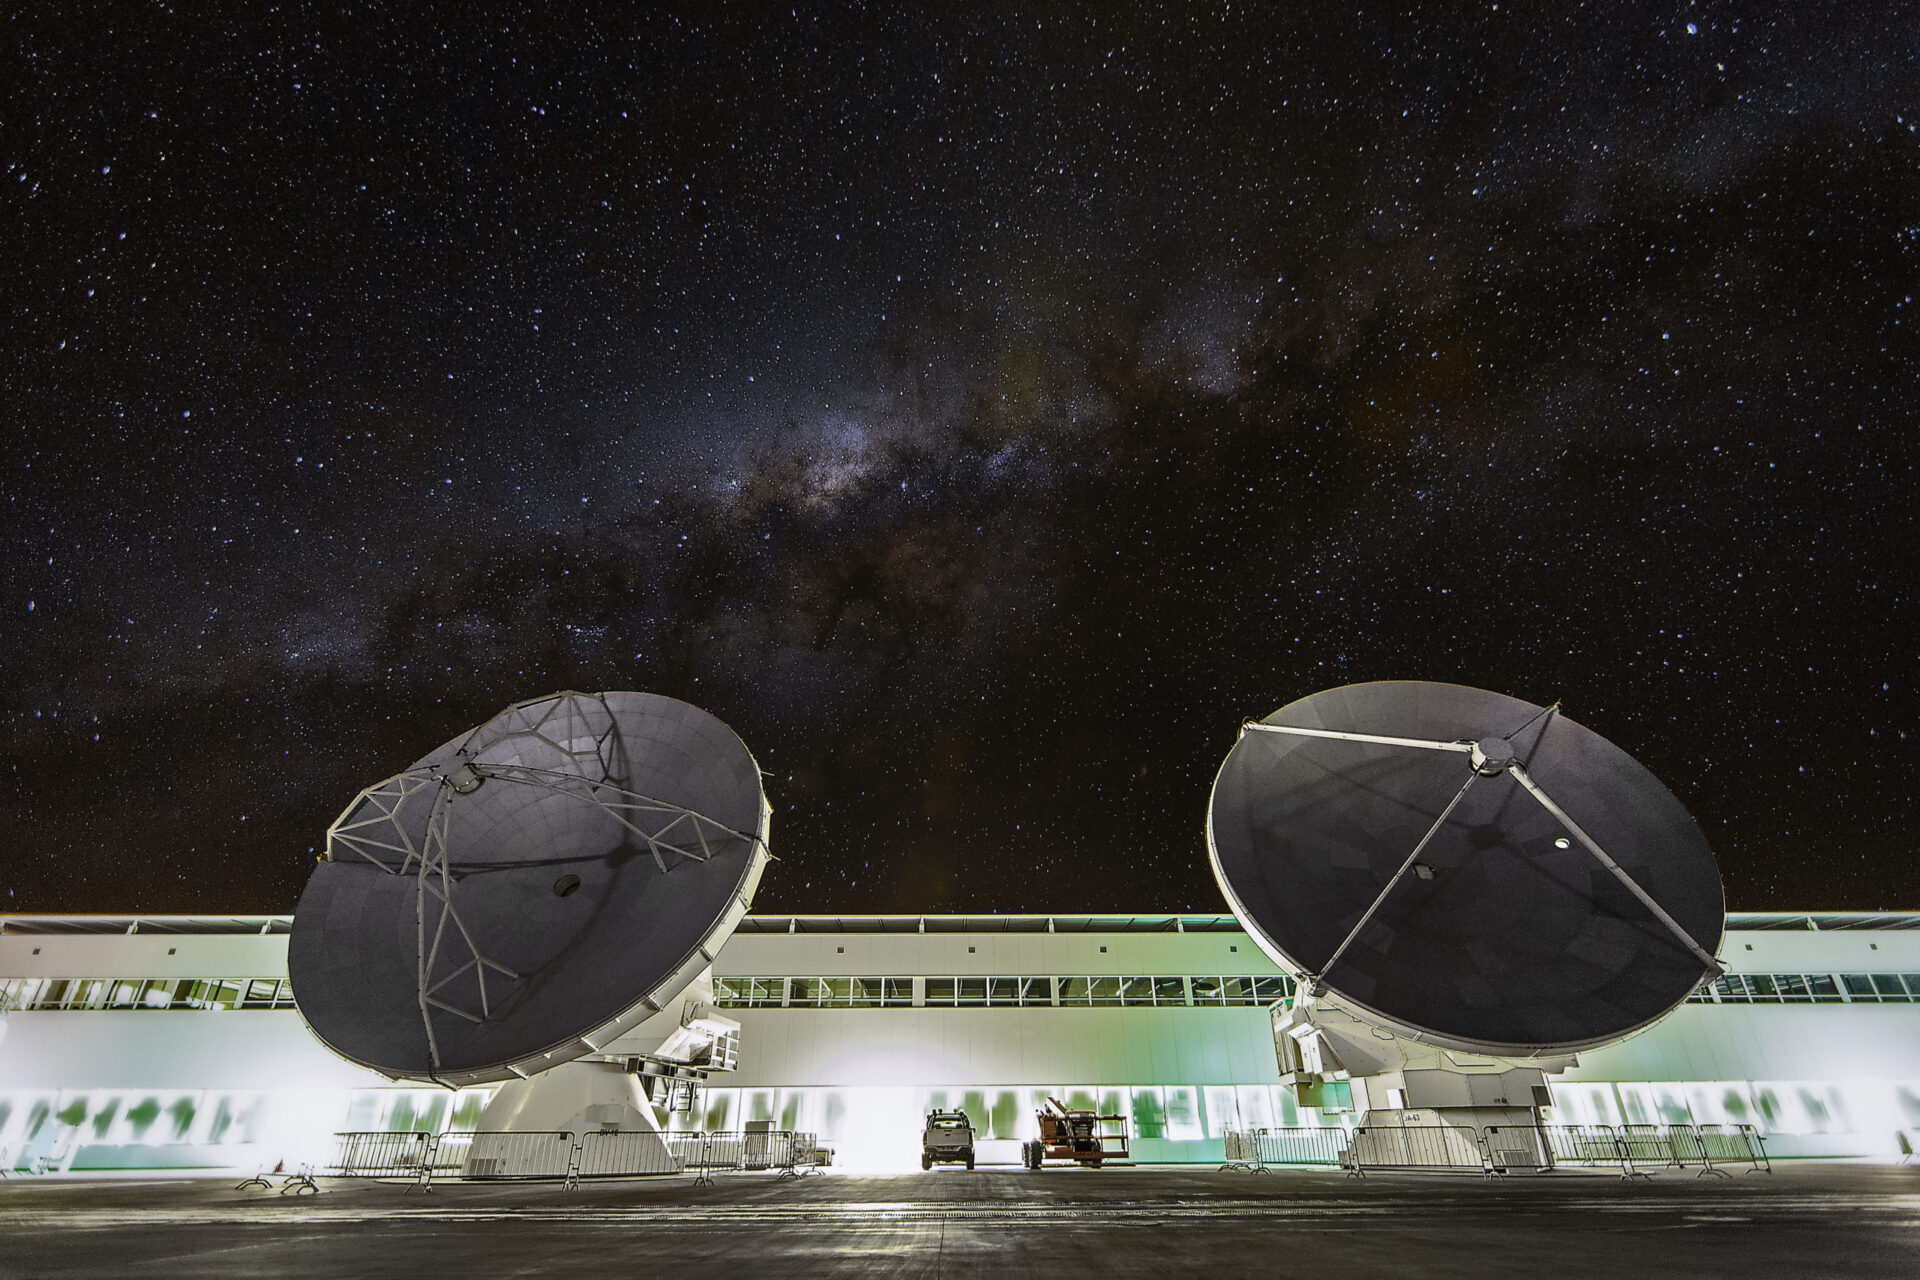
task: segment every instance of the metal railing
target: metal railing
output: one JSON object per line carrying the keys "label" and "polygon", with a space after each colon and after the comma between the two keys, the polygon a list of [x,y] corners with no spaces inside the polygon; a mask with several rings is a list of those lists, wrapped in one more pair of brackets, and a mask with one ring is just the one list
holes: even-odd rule
{"label": "metal railing", "polygon": [[1763,1140],[1752,1125],[1633,1125],[1541,1126],[1536,1131],[1547,1150],[1547,1169],[1558,1166],[1619,1167],[1624,1178],[1648,1177],[1648,1169],[1698,1167],[1698,1175],[1731,1176],[1725,1165],[1749,1164],[1754,1171],[1771,1171]]}
{"label": "metal railing", "polygon": [[707,1181],[714,1172],[774,1172],[783,1177],[802,1177],[828,1161],[814,1134],[777,1131],[702,1133],[657,1133],[637,1131],[543,1132],[474,1131],[433,1134],[418,1132],[350,1132],[334,1134],[333,1158],[323,1171],[330,1176],[413,1179],[425,1191],[437,1177],[472,1181],[561,1180],[571,1187],[583,1179],[675,1174],[693,1168]]}
{"label": "metal railing", "polygon": [[579,1141],[573,1133],[565,1131],[533,1132],[476,1131],[466,1134],[444,1134],[438,1147],[442,1157],[433,1162],[436,1169],[444,1168],[452,1162],[446,1156],[451,1149],[466,1148],[458,1166],[458,1176],[466,1180],[498,1180],[570,1178],[576,1169]]}
{"label": "metal railing", "polygon": [[1553,1158],[1549,1143],[1538,1127],[1527,1125],[1486,1126],[1480,1134],[1490,1170],[1498,1174],[1517,1172],[1542,1172],[1552,1168]]}
{"label": "metal railing", "polygon": [[1247,1130],[1228,1130],[1225,1134],[1225,1162],[1220,1169],[1264,1173],[1273,1165],[1339,1167],[1351,1139],[1345,1129],[1334,1127],[1290,1126]]}
{"label": "metal railing", "polygon": [[325,1171],[332,1176],[386,1178],[419,1176],[431,1161],[439,1135],[422,1132],[344,1132],[335,1134],[332,1155]]}
{"label": "metal railing", "polygon": [[713,1173],[773,1171],[784,1177],[797,1177],[816,1170],[824,1162],[816,1134],[790,1131],[720,1131],[702,1134],[669,1135],[683,1143],[677,1151],[687,1168],[698,1169],[702,1181],[709,1181]]}
{"label": "metal railing", "polygon": [[1491,1176],[1494,1171],[1480,1133],[1472,1129],[1440,1126],[1406,1127],[1395,1125],[1356,1126],[1341,1161],[1351,1176],[1362,1176],[1368,1169],[1470,1172]]}
{"label": "metal railing", "polygon": [[1724,1164],[1750,1164],[1749,1172],[1772,1172],[1769,1158],[1764,1149],[1764,1139],[1751,1124],[1710,1124],[1698,1126],[1697,1133],[1704,1155],[1715,1170]]}
{"label": "metal railing", "polygon": [[586,1178],[679,1173],[684,1169],[660,1134],[649,1132],[587,1132],[581,1136],[574,1175],[575,1179]]}

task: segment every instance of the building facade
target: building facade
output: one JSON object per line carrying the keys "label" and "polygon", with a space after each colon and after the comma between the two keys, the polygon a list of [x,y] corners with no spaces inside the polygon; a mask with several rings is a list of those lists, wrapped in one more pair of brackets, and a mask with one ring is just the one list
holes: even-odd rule
{"label": "building facade", "polygon": [[[929,1108],[965,1106],[983,1135],[981,1158],[1013,1163],[1045,1097],[1128,1116],[1140,1161],[1219,1163],[1226,1129],[1350,1122],[1338,1095],[1306,1108],[1279,1084],[1267,1007],[1292,997],[1292,985],[1230,916],[838,916],[749,916],[713,963],[716,1002],[742,1023],[737,1071],[715,1077],[668,1127],[725,1131],[755,1120],[819,1133],[850,1169],[902,1169],[916,1162],[920,1121]],[[390,1082],[336,1058],[305,1029],[285,979],[289,917],[0,917],[0,1166],[16,1170],[231,1169],[322,1160],[337,1130],[473,1128],[488,1090],[446,1091]],[[1730,972],[1649,1030],[1593,1053],[1551,1083],[1555,1122],[1743,1123],[1758,1126],[1776,1156],[1893,1154],[1902,1131],[1920,1129],[1920,913],[1730,915],[1720,954]]]}

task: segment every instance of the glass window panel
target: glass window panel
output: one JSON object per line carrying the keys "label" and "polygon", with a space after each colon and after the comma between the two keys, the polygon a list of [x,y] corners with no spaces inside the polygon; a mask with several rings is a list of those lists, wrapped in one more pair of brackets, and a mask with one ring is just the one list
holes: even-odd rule
{"label": "glass window panel", "polygon": [[173,989],[175,984],[173,980],[148,980],[142,984],[139,1000],[140,1007],[153,1008],[166,1008],[171,1002]]}
{"label": "glass window panel", "polygon": [[1103,976],[1089,978],[1090,1001],[1095,1005],[1114,1005],[1119,1003],[1120,998],[1121,978],[1112,976]]}
{"label": "glass window panel", "polygon": [[853,979],[836,977],[818,980],[820,988],[819,993],[820,1000],[823,1005],[844,1007],[850,1003],[853,990]]}
{"label": "glass window panel", "polygon": [[955,998],[957,980],[953,978],[927,978],[926,983],[926,1003],[930,1005],[951,1005]]}
{"label": "glass window panel", "polygon": [[718,1007],[729,1008],[745,1006],[751,998],[752,982],[751,978],[735,977],[714,977],[715,1002]]}
{"label": "glass window panel", "polygon": [[1771,975],[1761,974],[1748,974],[1746,978],[1748,989],[1756,1001],[1776,1002],[1779,997]]}
{"label": "glass window panel", "polygon": [[776,1007],[782,1004],[785,993],[785,978],[756,978],[752,980],[752,1000],[755,1005]]}
{"label": "glass window panel", "polygon": [[98,1008],[104,997],[107,984],[104,980],[78,980],[72,984],[66,1006],[71,1009]]}
{"label": "glass window panel", "polygon": [[1751,999],[1747,990],[1744,979],[1741,975],[1729,974],[1722,977],[1713,984],[1715,993],[1723,1003],[1750,1003]]}
{"label": "glass window panel", "polygon": [[277,997],[280,981],[273,979],[254,979],[248,981],[242,1003],[247,1008],[271,1007]]}
{"label": "glass window panel", "polygon": [[138,1007],[142,983],[139,979],[120,979],[110,983],[105,1003],[108,1008],[129,1008]]}
{"label": "glass window panel", "polygon": [[1161,976],[1154,980],[1156,1004],[1182,1005],[1186,1003],[1185,981],[1182,977],[1172,976]]}
{"label": "glass window panel", "polygon": [[1218,1005],[1222,1003],[1223,995],[1223,986],[1220,978],[1215,976],[1198,976],[1191,979],[1193,1003],[1197,1005]]}
{"label": "glass window panel", "polygon": [[1909,994],[1920,1000],[1920,974],[1909,973],[1903,976]]}
{"label": "glass window panel", "polygon": [[822,980],[814,978],[793,978],[788,980],[788,994],[787,1007],[813,1008],[819,1005],[822,997],[824,984]]}
{"label": "glass window panel", "polygon": [[1857,1001],[1871,1001],[1876,998],[1871,978],[1864,974],[1842,974],[1841,980],[1848,995]]}
{"label": "glass window panel", "polygon": [[1131,1006],[1144,1005],[1151,1006],[1154,1002],[1152,977],[1126,977],[1120,980],[1120,1000],[1122,1004]]}
{"label": "glass window panel", "polygon": [[15,998],[18,1009],[47,1008],[50,1000],[49,990],[53,980],[43,979],[24,979],[16,990]]}
{"label": "glass window panel", "polygon": [[1059,1004],[1064,1005],[1088,1005],[1090,997],[1090,979],[1083,977],[1064,977],[1059,980]]}
{"label": "glass window panel", "polygon": [[1803,1001],[1810,998],[1804,976],[1795,974],[1779,974],[1773,976],[1775,987],[1783,1001]]}
{"label": "glass window panel", "polygon": [[1255,993],[1257,1000],[1263,1004],[1269,1004],[1286,998],[1289,994],[1286,978],[1278,976],[1262,976],[1254,979]]}
{"label": "glass window panel", "polygon": [[853,980],[852,1004],[856,1007],[877,1007],[884,1003],[884,979],[876,978],[862,978]]}
{"label": "glass window panel", "polygon": [[1838,987],[1833,976],[1829,974],[1806,975],[1806,980],[1810,994],[1817,1001],[1836,1001],[1840,999]]}
{"label": "glass window panel", "polygon": [[235,1009],[240,1002],[242,985],[239,979],[233,980],[214,980],[209,983],[209,1007],[224,1009]]}
{"label": "glass window panel", "polygon": [[984,1006],[986,999],[987,979],[963,977],[956,980],[957,984],[956,1004],[963,1006]]}
{"label": "glass window panel", "polygon": [[1037,978],[1030,977],[1022,980],[1021,1002],[1025,1005],[1047,1006],[1052,1004],[1052,979],[1043,977]]}
{"label": "glass window panel", "polygon": [[1253,977],[1223,977],[1224,995],[1224,1003],[1231,1005],[1251,1005],[1259,1003]]}
{"label": "glass window panel", "polygon": [[996,977],[989,980],[988,997],[993,1004],[1017,1004],[1019,999],[1019,980],[1012,977]]}
{"label": "glass window panel", "polygon": [[905,977],[890,977],[885,979],[885,998],[888,1004],[896,1004],[911,1005],[913,998],[913,979]]}
{"label": "glass window panel", "polygon": [[1876,992],[1884,1002],[1906,1002],[1907,998],[1904,986],[1898,974],[1872,974],[1872,981]]}

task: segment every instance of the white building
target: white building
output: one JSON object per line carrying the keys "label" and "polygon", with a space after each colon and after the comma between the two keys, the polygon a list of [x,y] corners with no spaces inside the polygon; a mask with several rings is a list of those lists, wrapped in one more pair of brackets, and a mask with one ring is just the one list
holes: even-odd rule
{"label": "white building", "polygon": [[[742,1025],[738,1071],[717,1077],[672,1128],[730,1129],[752,1119],[819,1133],[849,1168],[907,1167],[917,1156],[919,1120],[930,1106],[964,1106],[990,1138],[981,1157],[1012,1162],[1044,1096],[1129,1115],[1140,1160],[1218,1163],[1225,1128],[1340,1122],[1338,1096],[1308,1109],[1279,1085],[1266,1005],[1289,996],[1292,986],[1229,916],[776,916],[749,916],[713,965],[717,996]],[[322,1159],[336,1130],[472,1128],[487,1090],[449,1092],[392,1083],[334,1057],[306,1031],[285,984],[288,917],[0,916],[0,1146],[0,1168],[241,1168]],[[1900,1130],[1920,1128],[1920,914],[1732,914],[1720,953],[1730,975],[1630,1041],[1588,1054],[1552,1084],[1555,1121],[1756,1124],[1776,1156],[1892,1153]]]}

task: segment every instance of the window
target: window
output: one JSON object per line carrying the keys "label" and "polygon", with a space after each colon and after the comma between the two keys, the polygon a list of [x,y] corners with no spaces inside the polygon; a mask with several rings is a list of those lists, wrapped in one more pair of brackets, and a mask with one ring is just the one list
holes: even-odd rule
{"label": "window", "polygon": [[1084,1006],[1090,1003],[1090,980],[1084,977],[1063,977],[1058,980],[1058,1004],[1065,1006]]}
{"label": "window", "polygon": [[281,984],[278,980],[268,979],[256,979],[248,981],[240,1007],[249,1008],[270,1008],[276,1002]]}
{"label": "window", "polygon": [[1255,1005],[1260,1003],[1256,990],[1255,979],[1248,977],[1226,977],[1222,979],[1224,992],[1223,1003],[1236,1006]]}
{"label": "window", "polygon": [[1284,976],[1256,977],[1254,981],[1256,1001],[1264,1006],[1286,998],[1292,994],[1292,985],[1290,980]]}
{"label": "window", "polygon": [[951,1006],[954,1002],[956,979],[950,978],[927,978],[926,983],[926,1003],[930,1005]]}
{"label": "window", "polygon": [[1120,980],[1120,1003],[1127,1006],[1151,1006],[1154,1002],[1154,979],[1147,977],[1125,977]]}
{"label": "window", "polygon": [[1187,1004],[1185,979],[1177,976],[1163,976],[1153,979],[1155,1000],[1157,1004],[1178,1006]]}
{"label": "window", "polygon": [[987,979],[963,977],[955,980],[957,984],[956,1004],[963,1007],[985,1006],[987,994]]}
{"label": "window", "polygon": [[1097,976],[1089,979],[1090,1001],[1094,1006],[1108,1006],[1120,1004],[1121,979],[1117,977]]}
{"label": "window", "polygon": [[[1022,979],[1021,1004],[1047,1006],[1053,1004],[1053,979],[1045,977]],[[1913,975],[1915,979],[1920,979],[1920,975]]]}
{"label": "window", "polygon": [[1223,984],[1219,977],[1208,976],[1191,978],[1192,1001],[1195,1006],[1203,1005],[1216,1006],[1223,1004]]}

